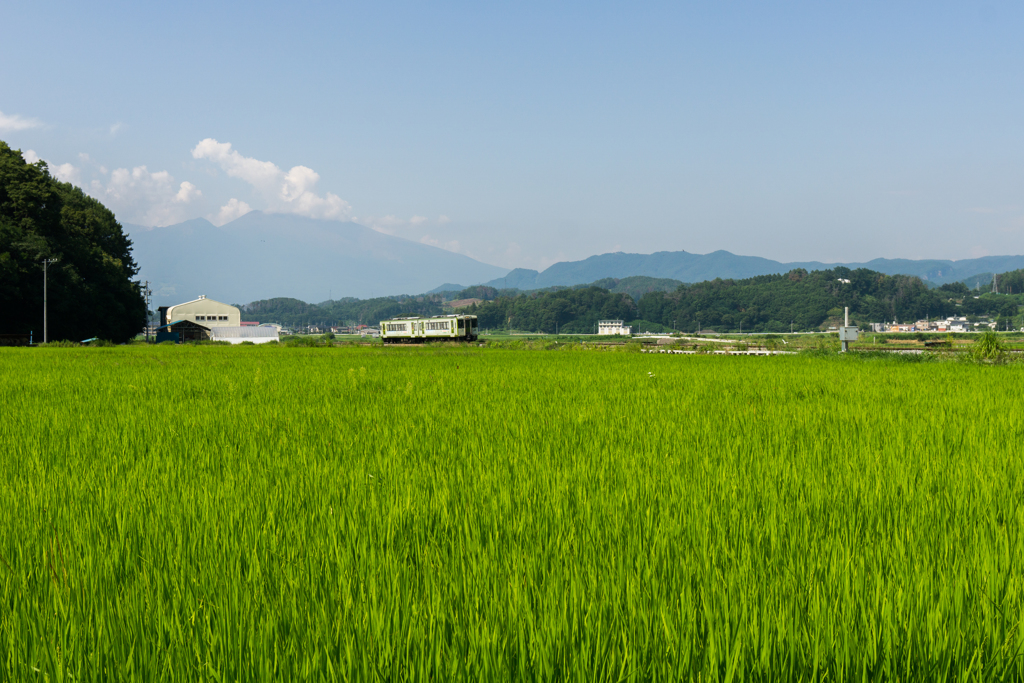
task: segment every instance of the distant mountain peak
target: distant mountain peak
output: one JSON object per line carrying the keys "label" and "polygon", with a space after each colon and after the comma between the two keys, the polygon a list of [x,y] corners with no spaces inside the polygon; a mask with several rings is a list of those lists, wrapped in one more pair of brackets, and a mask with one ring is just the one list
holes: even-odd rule
{"label": "distant mountain peak", "polygon": [[139,278],[150,281],[154,294],[154,305],[173,304],[193,298],[198,291],[222,301],[250,301],[287,296],[309,302],[355,296],[361,298],[425,292],[439,281],[483,282],[503,275],[509,271],[444,249],[381,233],[356,223],[315,219],[292,215],[252,211],[218,228],[204,218],[152,230],[126,226],[134,243],[134,257],[140,268]]}

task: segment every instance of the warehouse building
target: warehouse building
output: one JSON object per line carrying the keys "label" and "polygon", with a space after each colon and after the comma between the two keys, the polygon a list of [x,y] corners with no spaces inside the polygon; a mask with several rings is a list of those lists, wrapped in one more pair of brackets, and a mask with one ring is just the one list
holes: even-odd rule
{"label": "warehouse building", "polygon": [[172,306],[159,308],[160,314],[160,326],[184,320],[209,328],[216,327],[241,327],[241,316],[240,311],[237,307],[210,299],[203,295],[195,300]]}
{"label": "warehouse building", "polygon": [[159,307],[160,321],[156,337],[157,342],[168,341],[180,342],[214,340],[220,339],[235,343],[246,341],[261,343],[279,339],[276,330],[272,333],[264,332],[247,335],[238,330],[243,330],[240,311],[237,307],[207,298],[204,294],[195,300],[176,305]]}

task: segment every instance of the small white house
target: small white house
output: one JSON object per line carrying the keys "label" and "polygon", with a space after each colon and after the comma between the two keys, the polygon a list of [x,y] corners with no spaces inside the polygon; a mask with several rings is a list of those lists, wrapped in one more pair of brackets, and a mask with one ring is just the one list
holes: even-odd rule
{"label": "small white house", "polygon": [[598,335],[617,335],[628,336],[632,335],[631,326],[625,326],[622,320],[602,320],[598,322]]}

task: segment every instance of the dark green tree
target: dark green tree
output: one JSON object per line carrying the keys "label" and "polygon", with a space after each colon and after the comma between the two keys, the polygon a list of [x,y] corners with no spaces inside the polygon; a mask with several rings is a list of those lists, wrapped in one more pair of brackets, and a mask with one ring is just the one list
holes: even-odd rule
{"label": "dark green tree", "polygon": [[49,338],[77,340],[94,337],[120,342],[130,339],[141,330],[146,320],[145,303],[138,283],[132,280],[139,270],[131,256],[131,244],[112,212],[71,184],[60,182],[50,175],[45,162],[27,163],[19,152],[0,140],[0,310],[0,332],[29,334],[33,330],[37,338],[42,337],[43,279],[41,261],[49,257],[60,260],[49,268]]}

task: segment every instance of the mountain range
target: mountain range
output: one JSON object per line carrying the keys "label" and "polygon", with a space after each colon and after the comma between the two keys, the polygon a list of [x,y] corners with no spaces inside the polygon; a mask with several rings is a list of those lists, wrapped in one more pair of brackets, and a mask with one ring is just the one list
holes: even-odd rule
{"label": "mountain range", "polygon": [[129,224],[124,226],[134,244],[133,256],[140,269],[138,278],[149,281],[153,294],[153,306],[178,303],[203,295],[227,303],[241,303],[277,297],[290,297],[310,302],[346,297],[370,298],[376,296],[421,293],[446,280],[462,279],[469,282],[482,282],[503,276],[507,270],[432,246],[384,234],[358,224],[253,211],[220,227],[200,218],[153,230]]}
{"label": "mountain range", "polygon": [[826,263],[814,261],[785,263],[759,257],[735,255],[727,251],[718,251],[704,255],[678,251],[647,254],[610,253],[593,256],[580,261],[559,262],[542,271],[517,268],[503,276],[484,283],[492,287],[530,290],[592,282],[602,279],[641,276],[669,279],[692,283],[716,279],[743,279],[760,275],[783,273],[799,268],[811,271],[844,266],[852,269],[865,268],[892,275],[900,274],[913,275],[934,285],[960,281],[982,274],[987,276],[986,282],[991,280],[991,274],[1024,268],[1024,256],[996,256],[959,260],[876,259],[860,263]]}
{"label": "mountain range", "polygon": [[719,278],[741,279],[802,268],[811,271],[840,266],[871,269],[882,273],[915,275],[934,285],[969,280],[990,281],[990,274],[1024,268],[1024,256],[996,256],[959,260],[877,259],[862,263],[783,262],[719,251],[703,255],[682,251],[647,254],[607,253],[580,260],[557,263],[542,271],[519,268],[510,271],[432,246],[381,233],[359,224],[253,211],[219,228],[202,218],[155,229],[126,224],[141,279],[150,281],[154,306],[178,303],[203,295],[234,304],[285,296],[310,302],[349,297],[361,298],[462,290],[467,285],[484,284],[501,289],[533,290],[639,276],[692,283]]}

